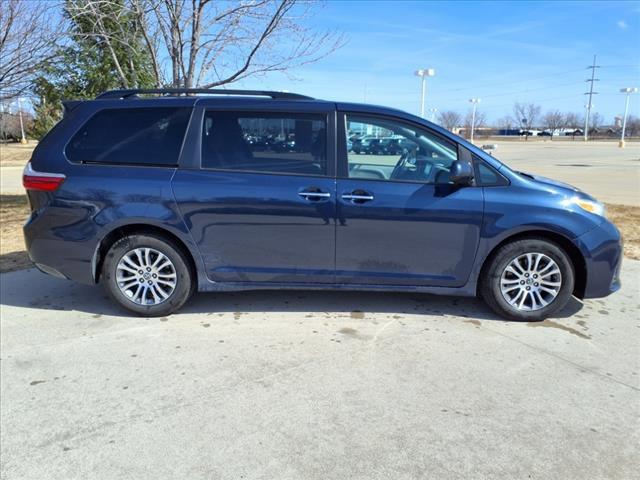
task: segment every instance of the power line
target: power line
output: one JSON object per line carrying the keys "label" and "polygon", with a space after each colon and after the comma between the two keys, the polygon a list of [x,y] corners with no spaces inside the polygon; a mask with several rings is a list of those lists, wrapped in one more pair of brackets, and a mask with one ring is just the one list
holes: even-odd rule
{"label": "power line", "polygon": [[[576,69],[554,73],[536,77],[529,77],[519,80],[509,82],[513,84],[535,81],[542,79],[549,78],[553,78],[570,73],[580,72],[584,70],[582,69]],[[483,84],[475,84],[471,86],[467,87],[444,89],[439,89],[437,93],[442,93],[463,91],[474,90],[479,88],[490,87],[495,87],[497,82],[497,81]]]}

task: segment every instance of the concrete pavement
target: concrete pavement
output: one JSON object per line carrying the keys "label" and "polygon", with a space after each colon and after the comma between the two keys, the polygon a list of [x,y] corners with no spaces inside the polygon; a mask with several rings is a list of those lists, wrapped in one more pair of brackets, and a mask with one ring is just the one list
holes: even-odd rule
{"label": "concrete pavement", "polygon": [[197,295],[179,315],[154,319],[130,318],[112,305],[99,288],[77,285],[29,270],[1,275],[1,470],[3,479],[156,479],[160,478],[217,479],[337,479],[496,478],[629,479],[637,474],[640,418],[640,262],[626,260],[623,269],[624,288],[614,296],[581,304],[574,300],[559,317],[539,324],[499,321],[479,300],[411,294],[327,292],[255,292]]}
{"label": "concrete pavement", "polygon": [[602,142],[562,141],[531,142],[516,141],[504,142],[487,142],[498,144],[498,149],[493,153],[513,169],[545,176],[569,183],[605,202],[628,205],[640,206],[640,142],[628,142],[626,148],[620,150],[615,142]]}

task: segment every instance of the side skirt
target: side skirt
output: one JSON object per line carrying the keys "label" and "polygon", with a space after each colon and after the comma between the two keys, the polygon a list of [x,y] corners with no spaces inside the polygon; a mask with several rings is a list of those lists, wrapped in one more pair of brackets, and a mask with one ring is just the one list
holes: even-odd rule
{"label": "side skirt", "polygon": [[440,295],[445,295],[471,297],[476,296],[476,286],[475,282],[469,283],[462,287],[409,286],[405,285],[396,286],[392,285],[350,284],[330,284],[308,283],[263,283],[241,282],[209,282],[199,284],[198,289],[199,292],[239,291],[258,290],[289,290],[360,291],[403,292],[416,292]]}

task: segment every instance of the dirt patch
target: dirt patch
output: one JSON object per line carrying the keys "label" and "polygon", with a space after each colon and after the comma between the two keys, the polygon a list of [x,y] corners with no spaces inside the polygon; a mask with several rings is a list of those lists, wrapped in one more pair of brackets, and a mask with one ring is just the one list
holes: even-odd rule
{"label": "dirt patch", "polygon": [[26,195],[0,195],[0,273],[28,268],[33,266],[26,253],[22,231],[22,227],[29,214],[29,208]]}
{"label": "dirt patch", "polygon": [[625,256],[636,260],[640,260],[640,207],[622,205],[606,204],[607,214],[608,218],[615,224],[622,233],[624,241],[624,252]]}
{"label": "dirt patch", "polygon": [[0,143],[0,167],[11,166],[24,166],[29,160],[34,149],[37,144],[35,141],[30,141],[29,143],[24,145],[19,143],[7,143],[9,144]]}

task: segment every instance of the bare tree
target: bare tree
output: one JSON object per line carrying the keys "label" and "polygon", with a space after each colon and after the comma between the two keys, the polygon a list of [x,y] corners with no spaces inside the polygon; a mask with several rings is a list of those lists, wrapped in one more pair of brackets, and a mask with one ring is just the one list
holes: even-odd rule
{"label": "bare tree", "polygon": [[516,125],[517,124],[512,117],[507,115],[497,120],[496,124],[498,128],[504,130],[509,131],[507,130],[512,130],[515,124]]}
{"label": "bare tree", "polygon": [[591,131],[593,131],[597,132],[602,125],[604,120],[602,115],[596,112],[597,113],[593,113],[590,117],[590,123]]}
{"label": "bare tree", "polygon": [[548,111],[542,118],[542,125],[549,131],[551,141],[553,138],[553,136],[556,131],[561,129],[566,126],[566,116],[556,109],[552,111]]}
{"label": "bare tree", "polygon": [[584,118],[579,114],[570,112],[565,115],[565,127],[573,129],[572,136],[574,141],[576,134],[580,134],[582,131],[581,129],[584,124]]}
{"label": "bare tree", "polygon": [[448,130],[452,131],[461,124],[462,118],[460,114],[454,111],[443,111],[438,113],[438,124],[447,129]]}
{"label": "bare tree", "polygon": [[565,125],[567,128],[571,128],[578,129],[585,123],[581,115],[573,112],[565,113]]}
{"label": "bare tree", "polygon": [[[292,69],[319,60],[344,44],[344,36],[334,31],[319,32],[307,26],[305,21],[312,15],[316,3],[297,0],[242,0],[238,1],[208,0],[72,0],[67,7],[69,15],[91,18],[91,34],[99,37],[110,50],[123,84],[129,83],[118,63],[116,48],[126,48],[133,28],[143,35],[145,45],[153,64],[153,70],[158,86],[210,88],[241,80],[247,77],[276,71],[287,73]],[[135,22],[122,22],[122,32],[116,33],[105,27],[110,9],[104,5],[115,2],[126,7],[118,10],[128,17],[132,17]]]}
{"label": "bare tree", "polygon": [[53,57],[57,47],[56,43],[62,31],[59,25],[52,26],[47,15],[52,4],[31,2],[24,0],[2,0],[0,7],[0,98],[11,98],[19,96],[30,86],[34,76],[46,61]]}
{"label": "bare tree", "polygon": [[538,119],[541,110],[540,106],[531,103],[527,104],[516,102],[513,108],[514,118],[522,130],[525,130],[525,138],[528,139],[529,133],[535,123]]}
{"label": "bare tree", "polygon": [[472,127],[472,122],[474,122],[474,130],[478,131],[477,130],[486,126],[487,122],[486,119],[486,115],[482,112],[476,110],[475,119],[473,117],[473,111],[474,110],[470,109],[465,116],[464,121],[464,129],[466,138],[470,138],[470,135]]}
{"label": "bare tree", "polygon": [[3,108],[0,108],[0,140],[5,142],[10,139],[18,142],[21,138],[20,113],[22,116],[22,123],[25,131],[29,131],[32,127],[33,123],[33,115],[24,109],[20,109],[20,112],[17,107],[13,109],[7,108],[3,104]]}
{"label": "bare tree", "polygon": [[640,134],[640,118],[630,115],[627,120],[626,129],[626,137],[634,137]]}

